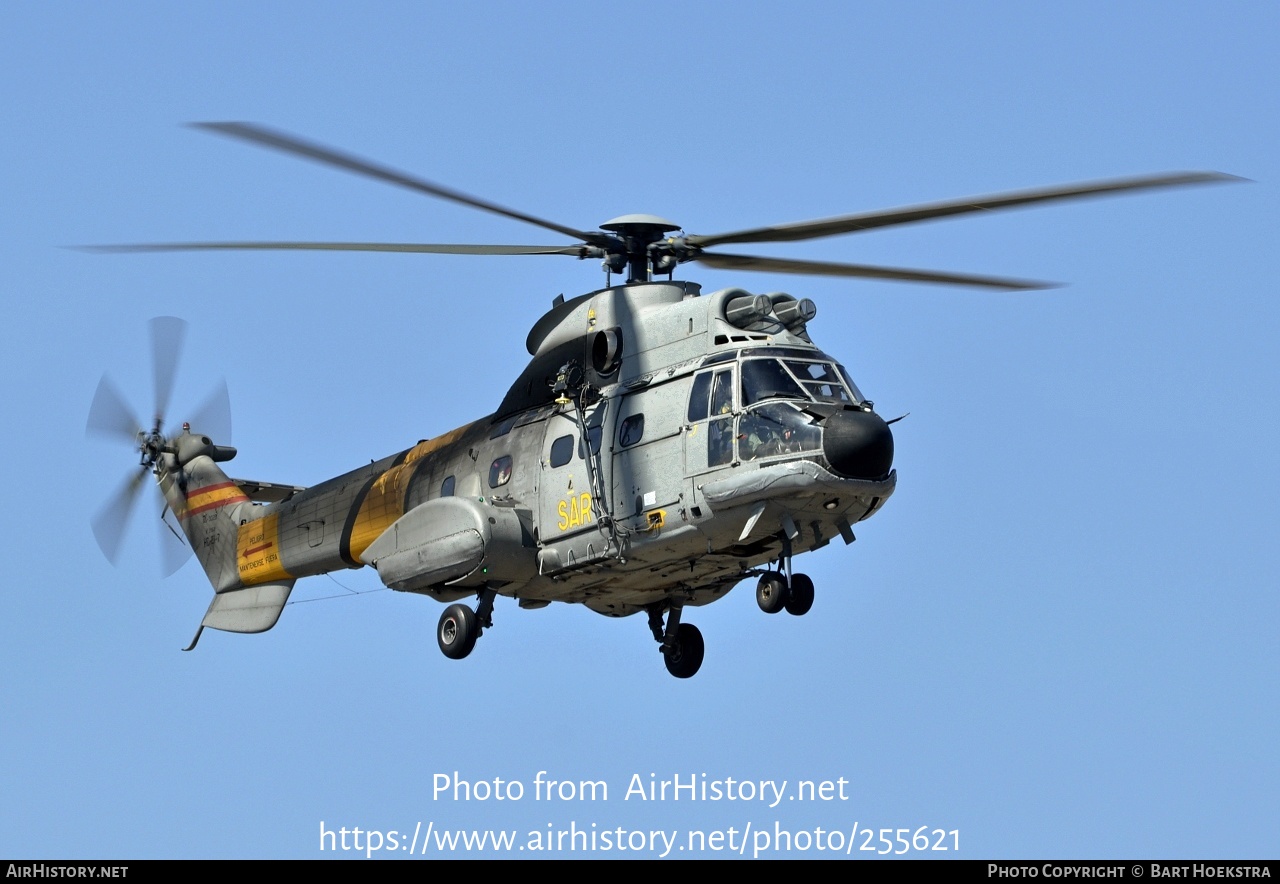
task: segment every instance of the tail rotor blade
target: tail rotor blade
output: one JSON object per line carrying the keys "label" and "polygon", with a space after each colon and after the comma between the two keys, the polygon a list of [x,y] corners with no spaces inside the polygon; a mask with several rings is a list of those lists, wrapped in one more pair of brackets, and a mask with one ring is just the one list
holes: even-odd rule
{"label": "tail rotor blade", "polygon": [[221,381],[192,415],[188,421],[195,432],[208,436],[219,444],[226,445],[232,442],[232,419],[228,388],[225,379]]}
{"label": "tail rotor blade", "polygon": [[92,529],[98,544],[104,555],[112,565],[116,563],[124,533],[136,504],[141,489],[149,475],[149,470],[143,469],[128,478],[124,484],[114,493],[107,503],[91,520]]}
{"label": "tail rotor blade", "polygon": [[187,323],[182,319],[174,317],[156,317],[150,321],[155,398],[155,419],[162,424],[171,396],[187,327]]}
{"label": "tail rotor blade", "polygon": [[167,507],[161,514],[157,524],[161,554],[161,577],[169,577],[183,566],[192,553],[190,546],[183,540],[167,518],[169,512]]}
{"label": "tail rotor blade", "polygon": [[90,408],[86,428],[86,434],[94,434],[124,440],[133,444],[141,427],[137,417],[105,373],[99,383]]}

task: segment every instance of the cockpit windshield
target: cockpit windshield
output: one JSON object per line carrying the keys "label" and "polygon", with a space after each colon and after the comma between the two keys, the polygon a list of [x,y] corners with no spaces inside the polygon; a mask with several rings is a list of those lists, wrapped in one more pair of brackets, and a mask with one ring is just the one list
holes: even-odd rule
{"label": "cockpit windshield", "polygon": [[749,406],[771,398],[808,398],[797,382],[776,359],[753,359],[742,362],[742,401],[744,406]]}
{"label": "cockpit windshield", "polygon": [[748,358],[741,363],[742,401],[745,408],[771,398],[808,400],[837,403],[860,403],[863,399],[844,369],[834,362],[791,359],[782,360],[771,358]]}
{"label": "cockpit windshield", "polygon": [[794,405],[776,402],[753,408],[741,417],[738,434],[739,456],[743,462],[783,455],[788,455],[820,449],[822,445],[821,431],[810,416],[805,415]]}

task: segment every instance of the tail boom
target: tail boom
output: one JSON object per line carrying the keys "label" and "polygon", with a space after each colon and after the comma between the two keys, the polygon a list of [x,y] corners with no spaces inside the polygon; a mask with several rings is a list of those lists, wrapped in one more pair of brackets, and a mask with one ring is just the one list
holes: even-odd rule
{"label": "tail boom", "polygon": [[[274,627],[296,580],[279,566],[275,513],[264,517],[243,491],[207,455],[199,455],[183,465],[171,457],[159,474],[160,487],[216,593],[200,625],[237,633],[260,633]],[[189,649],[194,648],[200,634],[199,630]]]}

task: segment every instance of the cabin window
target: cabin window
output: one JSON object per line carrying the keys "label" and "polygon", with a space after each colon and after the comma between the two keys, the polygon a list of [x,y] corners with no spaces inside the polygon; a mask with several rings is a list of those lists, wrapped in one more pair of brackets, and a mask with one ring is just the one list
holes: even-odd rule
{"label": "cabin window", "polygon": [[489,437],[492,440],[503,436],[510,432],[520,415],[516,415],[508,418],[495,425]]}
{"label": "cabin window", "polygon": [[554,404],[548,404],[530,410],[521,414],[516,417],[514,427],[522,427],[540,421],[548,417],[558,407]]}
{"label": "cabin window", "polygon": [[643,435],[644,425],[644,414],[637,414],[625,419],[620,430],[619,441],[622,448],[634,445],[640,441]]}
{"label": "cabin window", "polygon": [[489,486],[495,489],[509,483],[512,474],[513,462],[511,455],[505,455],[494,460],[491,465],[489,473]]}
{"label": "cabin window", "polygon": [[451,475],[444,479],[441,485],[440,494],[441,497],[449,497],[454,496],[455,490],[455,475]]}
{"label": "cabin window", "polygon": [[574,444],[574,436],[570,434],[559,437],[551,445],[549,457],[549,466],[555,468],[567,464],[572,459]]}

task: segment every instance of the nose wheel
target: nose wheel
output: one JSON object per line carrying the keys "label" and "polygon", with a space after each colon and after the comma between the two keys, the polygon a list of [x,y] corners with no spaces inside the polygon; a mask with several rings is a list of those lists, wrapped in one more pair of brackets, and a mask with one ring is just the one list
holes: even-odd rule
{"label": "nose wheel", "polygon": [[807,613],[813,605],[815,594],[814,585],[811,579],[805,574],[792,574],[788,594],[784,606],[787,612],[796,616],[801,616]]}
{"label": "nose wheel", "polygon": [[758,606],[766,613],[775,614],[785,610],[792,615],[801,616],[807,613],[813,605],[815,595],[814,584],[806,574],[791,574],[789,582],[785,573],[777,571],[768,571],[761,576],[757,585],[756,598]]}
{"label": "nose wheel", "polygon": [[757,585],[756,596],[757,603],[761,610],[769,614],[775,614],[783,610],[787,601],[788,591],[787,583],[784,575],[775,571],[769,571],[761,576]]}

